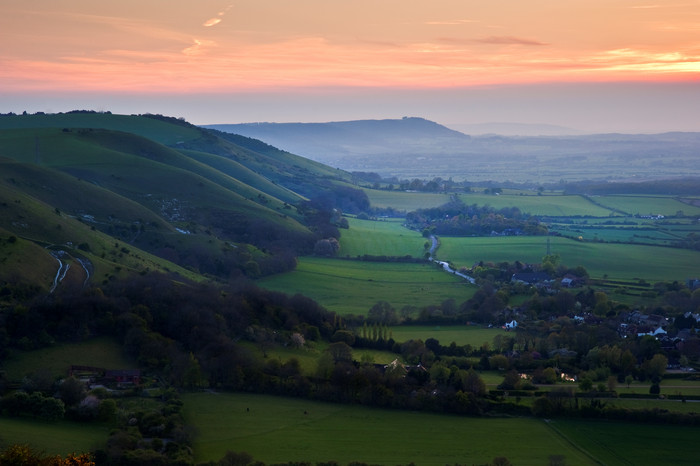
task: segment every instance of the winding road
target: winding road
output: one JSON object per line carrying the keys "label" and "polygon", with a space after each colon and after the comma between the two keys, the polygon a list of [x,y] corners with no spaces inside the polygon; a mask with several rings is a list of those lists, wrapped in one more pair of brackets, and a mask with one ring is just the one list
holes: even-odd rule
{"label": "winding road", "polygon": [[58,261],[58,269],[49,292],[49,293],[53,293],[59,284],[62,282],[71,266],[70,259],[77,261],[82,267],[85,272],[86,277],[82,286],[86,286],[91,277],[92,262],[84,258],[74,257],[64,250],[54,250],[48,249],[54,246],[47,246],[46,248],[51,256]]}
{"label": "winding road", "polygon": [[435,252],[439,246],[439,242],[436,236],[432,235],[430,237],[432,244],[431,244],[429,260],[442,266],[443,270],[447,272],[463,278],[472,284],[475,284],[475,279],[470,276],[451,268],[448,262],[438,260],[434,258]]}

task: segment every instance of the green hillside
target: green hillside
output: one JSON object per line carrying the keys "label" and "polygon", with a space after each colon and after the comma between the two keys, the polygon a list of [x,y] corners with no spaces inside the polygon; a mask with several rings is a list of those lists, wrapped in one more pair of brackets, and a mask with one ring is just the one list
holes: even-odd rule
{"label": "green hillside", "polygon": [[[307,221],[308,209],[298,209],[308,199],[347,184],[350,175],[245,138],[243,146],[178,119],[154,115],[131,116],[89,112],[76,112],[52,115],[4,115],[0,117],[0,205],[3,211],[0,221],[4,239],[15,238],[42,246],[38,249],[25,246],[21,261],[46,265],[31,269],[19,266],[17,248],[13,266],[0,268],[0,281],[23,279],[49,287],[58,261],[41,248],[58,244],[64,249],[82,247],[81,254],[95,256],[89,259],[97,271],[91,278],[107,279],[118,272],[154,270],[178,271],[193,277],[208,275],[225,278],[241,273],[256,276],[290,268],[289,256],[310,251],[316,235]],[[75,268],[65,276],[78,275]]]}

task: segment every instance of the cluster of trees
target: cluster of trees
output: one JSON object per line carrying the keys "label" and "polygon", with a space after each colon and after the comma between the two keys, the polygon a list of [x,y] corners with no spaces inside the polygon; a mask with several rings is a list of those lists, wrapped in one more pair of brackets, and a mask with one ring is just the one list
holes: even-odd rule
{"label": "cluster of trees", "polygon": [[440,235],[457,236],[479,236],[490,235],[494,233],[508,235],[546,235],[549,231],[537,219],[521,212],[517,207],[504,208],[497,210],[489,206],[466,205],[458,197],[454,196],[451,202],[439,207],[422,209],[408,213],[406,217],[406,223],[411,228]]}

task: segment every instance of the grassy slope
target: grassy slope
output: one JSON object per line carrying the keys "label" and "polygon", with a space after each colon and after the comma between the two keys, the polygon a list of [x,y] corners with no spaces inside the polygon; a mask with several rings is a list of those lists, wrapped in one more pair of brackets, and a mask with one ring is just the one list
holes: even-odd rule
{"label": "grassy slope", "polygon": [[[273,208],[281,209],[284,202],[268,196],[265,202],[269,206],[256,204],[262,192],[168,148],[137,136],[109,131],[65,131],[54,129],[0,132],[0,153],[7,153],[17,160],[26,163],[38,162],[43,166],[54,168],[97,184],[145,205],[157,213],[161,208],[160,203],[176,199],[202,220],[203,214],[217,210],[234,210],[239,214],[265,219],[301,231],[301,225],[276,213]],[[38,141],[38,153],[30,147]]]}
{"label": "grassy slope", "polygon": [[[118,275],[127,271],[160,270],[169,270],[193,279],[195,275],[180,267],[131,246],[93,228],[88,224],[66,214],[60,209],[28,195],[22,185],[29,182],[35,183],[39,190],[47,190],[46,198],[51,199],[51,185],[41,184],[41,176],[35,180],[15,178],[15,183],[0,179],[0,234],[4,240],[14,235],[19,238],[15,243],[0,242],[0,259],[6,267],[0,267],[0,280],[18,280],[34,283],[46,289],[50,287],[57,270],[57,262],[44,246],[57,245],[76,257],[88,258],[94,267],[93,279],[98,282],[110,275]],[[75,263],[70,272],[80,284],[85,278],[81,268]],[[123,203],[116,203],[116,210],[128,216]],[[86,184],[88,188],[84,193],[96,193],[99,198],[99,191]],[[82,244],[89,244],[89,251],[75,249]],[[32,170],[27,173],[41,175],[38,171]],[[125,246],[130,252],[126,255],[122,250]],[[88,195],[85,206],[91,205]],[[76,187],[81,188],[80,183],[70,185]],[[75,197],[63,197],[75,201]]]}
{"label": "grassy slope", "polygon": [[125,132],[143,136],[166,145],[175,145],[180,142],[191,141],[201,138],[201,131],[193,126],[177,125],[170,122],[151,118],[128,115],[118,115],[103,113],[74,113],[70,114],[22,115],[7,117],[0,117],[0,129],[66,128],[99,128]]}

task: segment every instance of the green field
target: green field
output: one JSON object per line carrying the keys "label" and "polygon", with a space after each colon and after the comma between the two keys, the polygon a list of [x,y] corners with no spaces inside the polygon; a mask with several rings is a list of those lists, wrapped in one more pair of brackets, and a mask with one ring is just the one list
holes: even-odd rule
{"label": "green field", "polygon": [[[276,360],[283,364],[293,358],[299,361],[301,371],[306,375],[312,375],[316,373],[320,357],[328,347],[328,342],[321,341],[317,342],[313,342],[307,341],[303,348],[293,348],[289,346],[276,346],[266,351],[267,353],[267,358],[264,357],[260,348],[252,343],[243,341],[239,343],[248,349],[252,354],[256,354],[262,361]],[[352,348],[352,360],[360,362],[367,361],[379,364],[387,364],[396,359],[402,360],[401,356],[393,352],[361,348]]]}
{"label": "green field", "polygon": [[261,287],[290,294],[301,293],[315,300],[328,309],[343,315],[349,314],[366,315],[369,309],[379,301],[388,301],[397,311],[406,306],[420,307],[439,303],[452,297],[459,304],[472,296],[477,289],[463,280],[428,264],[367,262],[309,257],[301,257],[295,271],[260,279],[256,282]]}
{"label": "green field", "polygon": [[403,220],[396,219],[377,221],[348,218],[350,228],[341,230],[340,247],[339,256],[352,258],[363,255],[409,256],[417,258],[422,257],[425,251],[424,244],[429,241],[419,233],[403,227]]}
{"label": "green field", "polygon": [[[638,278],[651,282],[673,280],[683,281],[700,273],[700,252],[680,249],[641,245],[583,242],[561,237],[550,237],[550,250],[552,254],[559,254],[561,263],[570,267],[581,265],[586,268],[592,278],[603,278],[606,274],[609,279],[628,280]],[[437,258],[451,262],[455,265],[470,267],[480,261],[497,263],[505,261],[512,262],[516,260],[528,263],[539,263],[547,251],[547,237],[478,237],[474,238],[440,237],[441,245],[437,252]]]}
{"label": "green field", "polygon": [[66,421],[54,422],[0,417],[0,450],[12,444],[27,444],[36,450],[47,454],[64,456],[71,453],[86,453],[95,448],[103,446],[109,434],[109,427],[91,423],[82,424]]}
{"label": "green field", "polygon": [[370,189],[363,189],[367,194],[372,207],[383,208],[391,207],[399,211],[403,211],[407,212],[422,208],[436,207],[449,202],[450,198],[449,194],[394,191],[390,191]]}
{"label": "green field", "polygon": [[[582,196],[576,195],[548,194],[539,196],[534,193],[527,193],[505,190],[503,194],[497,196],[485,194],[479,192],[458,194],[459,199],[467,205],[477,204],[481,206],[486,205],[499,209],[506,207],[518,207],[522,212],[534,215],[555,216],[583,216],[608,217],[612,212],[611,208],[597,205]],[[425,208],[435,207],[449,202],[451,195],[434,193],[422,193],[365,189],[373,207],[384,208],[388,207],[407,212]]]}
{"label": "green field", "polygon": [[395,341],[401,342],[420,339],[424,341],[430,338],[436,339],[444,346],[449,346],[453,341],[459,346],[470,344],[473,347],[478,348],[484,343],[492,344],[493,338],[497,335],[513,335],[500,328],[485,328],[477,326],[409,326],[395,326],[390,328]]}
{"label": "green field", "polygon": [[340,464],[357,461],[373,464],[406,464],[412,461],[419,465],[484,464],[499,456],[507,457],[514,465],[547,465],[551,455],[563,455],[566,464],[571,466],[595,464],[620,465],[697,464],[697,439],[700,429],[693,427],[621,423],[610,421],[554,420],[548,421],[531,418],[474,418],[401,411],[392,411],[249,394],[199,393],[184,395],[186,417],[200,432],[195,441],[196,462],[217,461],[228,451],[247,451],[256,459],[270,464],[292,461],[336,461]]}
{"label": "green field", "polygon": [[542,420],[523,418],[498,419],[445,416],[403,411],[391,411],[248,394],[200,393],[183,395],[186,417],[200,432],[194,443],[196,462],[219,460],[227,450],[248,452],[256,459],[269,464],[293,461],[337,461],[340,465],[353,461],[390,465],[414,462],[419,465],[484,464],[499,456],[505,456],[514,464],[548,464],[549,455],[565,455],[567,465],[587,465],[596,463],[551,430]]}
{"label": "green field", "polygon": [[129,361],[124,354],[122,347],[112,338],[96,338],[81,343],[69,344],[63,344],[27,352],[16,353],[2,362],[0,369],[5,371],[8,380],[19,381],[26,375],[39,370],[50,370],[54,377],[66,376],[71,365],[82,365],[100,367],[108,369],[127,369],[134,368],[134,363]]}
{"label": "green field", "polygon": [[507,207],[517,207],[524,213],[541,216],[583,216],[606,217],[611,214],[611,210],[594,204],[582,196],[574,195],[550,194],[540,196],[536,195],[515,195],[503,194],[498,196],[481,194],[461,194],[458,198],[467,205],[488,205],[496,209]]}
{"label": "green field", "polygon": [[[550,423],[551,428],[582,451],[586,452],[598,460],[599,464],[614,465],[659,465],[663,464],[686,465],[697,465],[700,452],[697,441],[700,428],[684,426],[624,423],[618,422],[557,420]],[[576,464],[567,460],[567,464]]]}
{"label": "green field", "polygon": [[700,215],[700,207],[690,205],[682,202],[671,196],[613,195],[607,196],[596,196],[592,199],[600,205],[621,211],[631,215],[654,215],[675,216],[679,210],[685,214],[695,216]]}

